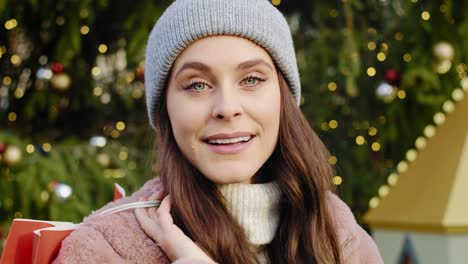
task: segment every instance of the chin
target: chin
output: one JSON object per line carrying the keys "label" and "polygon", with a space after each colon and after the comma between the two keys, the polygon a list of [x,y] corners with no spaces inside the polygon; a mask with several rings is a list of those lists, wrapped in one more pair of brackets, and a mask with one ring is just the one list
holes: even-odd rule
{"label": "chin", "polygon": [[256,171],[252,170],[253,171],[247,170],[241,170],[233,168],[225,168],[221,170],[216,170],[217,174],[206,172],[208,173],[202,173],[203,175],[216,184],[221,184],[242,183],[250,183],[253,177],[254,174],[255,176]]}

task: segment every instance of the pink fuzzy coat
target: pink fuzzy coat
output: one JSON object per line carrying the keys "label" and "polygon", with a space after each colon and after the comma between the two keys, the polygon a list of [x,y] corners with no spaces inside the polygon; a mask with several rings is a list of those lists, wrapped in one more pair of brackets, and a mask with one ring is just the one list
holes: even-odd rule
{"label": "pink fuzzy coat", "polygon": [[[149,181],[139,190],[129,197],[123,198],[115,202],[110,203],[84,219],[83,223],[63,241],[61,249],[53,264],[70,263],[100,263],[127,263],[150,264],[165,264],[170,262],[162,251],[151,238],[146,235],[140,227],[132,209],[110,215],[98,215],[100,211],[125,203],[135,202],[142,198],[148,197],[162,186],[160,181],[156,179]],[[330,204],[337,226],[339,239],[342,246],[345,264],[378,264],[383,262],[374,242],[371,238],[356,222],[348,206],[335,195],[330,195]],[[174,262],[178,264],[202,264],[206,262],[192,259],[184,259]]]}

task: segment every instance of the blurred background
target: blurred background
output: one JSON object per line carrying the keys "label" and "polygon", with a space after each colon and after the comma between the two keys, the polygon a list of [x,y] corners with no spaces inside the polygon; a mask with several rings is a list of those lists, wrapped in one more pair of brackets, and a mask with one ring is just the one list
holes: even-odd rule
{"label": "blurred background", "polygon": [[[112,199],[114,182],[119,183],[130,193],[136,190],[142,183],[158,174],[158,167],[151,164],[154,133],[148,125],[144,96],[144,52],[146,40],[153,25],[171,1],[47,0],[0,0],[0,241],[5,241],[12,218],[30,218],[80,222],[82,218]],[[468,90],[467,66],[468,44],[468,3],[461,0],[348,0],[302,1],[272,0],[288,19],[295,43],[303,88],[302,110],[331,152],[329,162],[337,168],[333,181],[341,196],[351,207],[359,223],[363,225],[363,215],[370,208],[377,207],[381,198],[385,197],[396,183],[399,174],[404,173],[437,130]]]}

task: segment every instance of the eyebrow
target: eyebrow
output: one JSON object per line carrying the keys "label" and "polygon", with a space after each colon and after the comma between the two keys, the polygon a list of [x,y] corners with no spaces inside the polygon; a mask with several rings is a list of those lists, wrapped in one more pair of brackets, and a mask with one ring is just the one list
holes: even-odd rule
{"label": "eyebrow", "polygon": [[[187,62],[182,65],[182,66],[177,72],[175,75],[175,78],[183,72],[184,70],[189,69],[193,69],[201,71],[206,71],[210,73],[211,75],[212,71],[211,68],[207,65],[203,63],[199,62]],[[273,70],[273,68],[269,63],[262,59],[252,59],[254,60],[250,60],[240,63],[236,68],[236,70],[242,70],[247,69],[253,67],[257,65],[262,65],[266,66],[270,69]]]}

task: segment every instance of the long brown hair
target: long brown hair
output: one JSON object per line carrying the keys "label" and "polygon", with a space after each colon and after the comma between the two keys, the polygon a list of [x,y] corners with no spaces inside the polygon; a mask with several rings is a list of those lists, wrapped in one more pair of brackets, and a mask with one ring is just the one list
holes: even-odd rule
{"label": "long brown hair", "polygon": [[[329,153],[308,123],[295,101],[282,74],[278,70],[278,78],[280,83],[281,97],[280,123],[278,143],[273,153],[260,170],[269,176],[279,184],[282,194],[280,206],[280,221],[274,238],[267,248],[270,263],[342,263],[341,249],[327,204],[327,194],[332,188],[331,179],[334,173],[328,162]],[[183,155],[175,141],[167,111],[164,93],[158,123],[159,139],[157,150],[160,167],[160,177],[166,189],[171,195],[173,202],[171,211],[175,223],[208,254],[216,261],[220,263],[257,263],[256,257],[242,229],[227,211],[223,198],[215,184],[202,175]]]}

